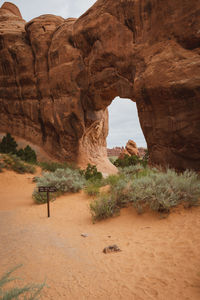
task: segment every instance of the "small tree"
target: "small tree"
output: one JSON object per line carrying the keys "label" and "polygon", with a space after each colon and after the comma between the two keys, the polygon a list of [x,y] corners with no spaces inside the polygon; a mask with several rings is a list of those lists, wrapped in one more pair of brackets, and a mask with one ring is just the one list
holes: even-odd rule
{"label": "small tree", "polygon": [[102,173],[97,171],[97,167],[94,165],[88,164],[87,168],[84,172],[85,179],[88,180],[101,180],[103,176],[102,177]]}
{"label": "small tree", "polygon": [[135,165],[139,163],[139,159],[136,155],[130,156],[126,154],[125,154],[123,158],[118,158],[114,163],[115,166],[118,167],[123,167],[121,168],[127,167],[133,165]]}
{"label": "small tree", "polygon": [[22,148],[17,151],[17,156],[21,158],[20,159],[25,161],[25,154],[23,149]]}
{"label": "small tree", "polygon": [[26,162],[36,163],[35,162],[37,161],[37,157],[35,152],[28,144],[25,149],[24,147],[24,157]]}
{"label": "small tree", "polygon": [[7,133],[6,136],[4,136],[0,144],[0,152],[3,153],[9,153],[16,154],[17,152],[17,146],[18,146],[16,142],[13,137],[12,137],[10,133]]}

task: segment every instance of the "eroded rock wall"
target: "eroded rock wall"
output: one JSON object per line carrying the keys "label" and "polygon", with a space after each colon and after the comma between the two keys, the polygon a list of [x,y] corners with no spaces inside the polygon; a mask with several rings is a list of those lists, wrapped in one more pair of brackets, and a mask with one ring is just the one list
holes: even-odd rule
{"label": "eroded rock wall", "polygon": [[40,146],[58,159],[76,162],[84,166],[89,162],[98,165],[100,170],[106,172],[115,171],[107,159],[106,148],[106,139],[108,132],[108,118],[107,107],[116,96],[136,100],[141,126],[147,142],[151,163],[171,166],[180,169],[191,168],[200,170],[200,11],[200,1],[146,0],[99,0],[83,15],[78,19],[65,19],[51,15],[44,15],[34,19],[27,23],[23,20],[19,11],[13,4],[5,3],[0,10],[0,131],[4,132],[9,131],[15,135],[26,139]]}

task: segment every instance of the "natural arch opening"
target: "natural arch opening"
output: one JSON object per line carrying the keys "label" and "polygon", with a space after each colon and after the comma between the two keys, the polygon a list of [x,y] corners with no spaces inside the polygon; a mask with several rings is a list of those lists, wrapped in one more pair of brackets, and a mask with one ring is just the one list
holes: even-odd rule
{"label": "natural arch opening", "polygon": [[112,148],[119,147],[125,147],[127,142],[131,139],[136,143],[138,148],[147,148],[146,141],[142,131],[139,119],[138,114],[136,103],[128,99],[116,97],[112,102],[108,108],[109,114],[109,133],[107,137],[107,148],[109,149],[108,154],[114,152],[118,153]]}

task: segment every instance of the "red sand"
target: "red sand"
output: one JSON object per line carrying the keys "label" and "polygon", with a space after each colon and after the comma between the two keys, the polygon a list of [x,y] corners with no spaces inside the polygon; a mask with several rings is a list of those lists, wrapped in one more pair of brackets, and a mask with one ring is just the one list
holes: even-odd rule
{"label": "red sand", "polygon": [[[23,266],[15,274],[24,279],[24,283],[39,283],[46,280],[48,287],[44,288],[41,299],[50,299],[55,300],[70,299],[103,299],[160,300],[200,300],[200,207],[187,210],[178,209],[165,219],[160,219],[158,214],[146,214],[139,216],[132,208],[123,209],[120,216],[94,224],[92,224],[89,208],[90,199],[83,193],[64,196],[51,203],[51,218],[46,218],[46,205],[35,205],[31,197],[34,185],[31,181],[32,175],[19,175],[7,171],[0,174],[0,274],[22,262]],[[106,254],[102,252],[103,248],[116,243],[123,251],[116,253]],[[89,237],[83,238],[80,233],[87,233]]]}

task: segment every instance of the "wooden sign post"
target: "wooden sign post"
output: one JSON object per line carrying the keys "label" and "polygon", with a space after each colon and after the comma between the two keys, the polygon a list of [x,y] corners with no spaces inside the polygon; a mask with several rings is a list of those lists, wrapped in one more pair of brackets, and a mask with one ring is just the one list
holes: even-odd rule
{"label": "wooden sign post", "polygon": [[42,186],[38,188],[38,191],[41,192],[46,192],[47,194],[47,209],[48,219],[50,216],[50,212],[49,197],[49,192],[55,192],[58,190],[54,187],[48,187]]}

